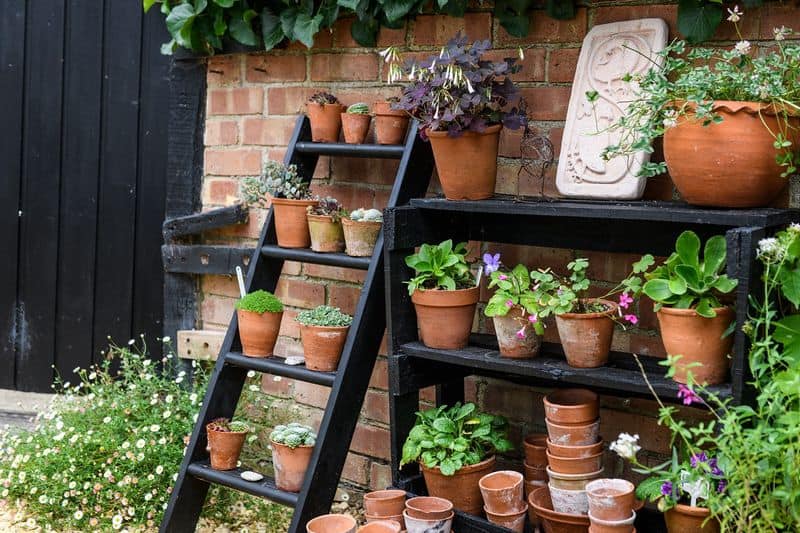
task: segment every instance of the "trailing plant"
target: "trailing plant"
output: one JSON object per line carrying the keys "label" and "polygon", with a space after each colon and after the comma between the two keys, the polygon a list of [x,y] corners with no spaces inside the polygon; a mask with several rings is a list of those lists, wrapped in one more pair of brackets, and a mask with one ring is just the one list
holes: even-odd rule
{"label": "trailing plant", "polygon": [[322,105],[339,104],[339,100],[333,94],[325,92],[319,92],[314,94],[309,98],[308,102]]}
{"label": "trailing plant", "polygon": [[513,445],[507,438],[507,422],[505,418],[478,412],[474,403],[457,403],[451,407],[441,406],[416,413],[417,422],[411,430],[403,446],[400,466],[417,461],[429,468],[438,467],[443,475],[451,476],[463,467],[479,463],[495,453],[502,453],[513,450]]}
{"label": "trailing plant", "polygon": [[232,432],[237,433],[246,432],[244,433],[250,432],[250,428],[248,424],[242,421],[236,420],[232,420],[225,418],[217,418],[208,423],[207,428],[214,431],[221,432]]}
{"label": "trailing plant", "polygon": [[242,195],[246,204],[251,206],[264,207],[267,201],[267,193],[275,198],[296,199],[311,199],[310,183],[306,182],[298,175],[296,165],[292,164],[287,166],[277,161],[267,160],[264,165],[263,174],[259,177],[248,177],[243,180]]}
{"label": "trailing plant", "polygon": [[383,216],[381,211],[377,209],[370,209],[361,208],[354,210],[349,214],[349,218],[354,221],[366,221],[383,222]]}
{"label": "trailing plant", "polygon": [[236,309],[254,312],[261,314],[266,312],[275,313],[283,312],[283,303],[273,294],[264,290],[257,290],[246,295],[239,300],[236,305]]}
{"label": "trailing plant", "polygon": [[520,307],[523,311],[519,319],[522,328],[517,332],[517,337],[524,338],[526,327],[533,327],[537,335],[544,335],[544,326],[539,320],[540,308],[535,296],[529,271],[525,265],[518,264],[511,270],[504,268],[500,260],[500,254],[493,254],[487,253],[483,255],[484,271],[488,274],[490,279],[488,289],[495,289],[484,310],[486,317],[505,316],[513,309]]}
{"label": "trailing plant", "polygon": [[350,326],[352,322],[352,317],[344,313],[338,308],[325,305],[321,305],[311,310],[305,310],[298,313],[296,319],[300,324],[307,325],[331,327],[341,327]]}
{"label": "trailing plant", "polygon": [[365,103],[356,103],[351,105],[347,108],[346,113],[351,114],[357,114],[368,115],[370,111],[369,106]]}
{"label": "trailing plant", "polygon": [[315,446],[317,435],[310,426],[293,422],[286,425],[277,425],[270,434],[269,438],[272,442],[285,445],[291,448],[296,448],[300,446]]}
{"label": "trailing plant", "polygon": [[415,276],[407,282],[409,294],[417,290],[452,290],[475,287],[475,281],[472,276],[466,257],[467,253],[466,242],[458,243],[454,248],[452,240],[448,239],[437,245],[422,244],[418,252],[405,258],[406,265],[415,270]]}
{"label": "trailing plant", "polygon": [[347,212],[335,198],[330,197],[326,197],[320,199],[317,205],[307,207],[307,213],[312,215],[329,216],[333,222],[339,221]]}

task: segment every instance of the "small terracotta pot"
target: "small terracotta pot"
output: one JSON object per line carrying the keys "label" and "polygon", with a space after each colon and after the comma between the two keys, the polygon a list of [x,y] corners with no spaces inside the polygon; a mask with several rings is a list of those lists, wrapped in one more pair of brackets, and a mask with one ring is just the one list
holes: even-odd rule
{"label": "small terracotta pot", "polygon": [[405,524],[404,519],[402,514],[397,515],[383,516],[376,516],[365,514],[366,523],[370,523],[378,521],[386,521],[395,522],[400,524],[401,531],[405,529]]}
{"label": "small terracotta pot", "polygon": [[342,224],[340,220],[335,220],[331,217],[326,215],[319,215],[307,214],[307,218],[311,241],[311,249],[317,252],[332,253],[343,252],[345,248],[345,243]]}
{"label": "small terracotta pot", "polygon": [[347,108],[341,104],[320,104],[312,102],[307,102],[307,112],[311,125],[312,141],[317,142],[321,142],[334,143],[338,142],[340,130],[342,126],[341,115]]}
{"label": "small terracotta pot", "polygon": [[360,527],[357,531],[359,533],[400,533],[402,527],[400,523],[394,520],[377,520]]}
{"label": "small terracotta pot", "polygon": [[454,514],[452,511],[447,518],[441,519],[436,519],[416,518],[409,516],[407,511],[405,511],[403,516],[406,524],[407,533],[450,533],[451,531]]}
{"label": "small terracotta pot", "polygon": [[483,499],[484,505],[484,510],[488,510],[497,515],[505,515],[518,513],[524,501],[523,488],[523,476],[519,472],[506,470],[491,473],[482,477],[479,481],[479,485]]}
{"label": "small terracotta pot", "polygon": [[588,501],[585,489],[574,490],[557,488],[553,486],[552,480],[548,485],[548,487],[553,505],[555,511],[567,514],[586,514],[588,511]]}
{"label": "small terracotta pot", "polygon": [[528,498],[529,509],[533,511],[541,521],[546,533],[587,533],[590,522],[588,516],[584,515],[573,515],[561,513],[554,511],[548,487],[541,487],[531,492]]}
{"label": "small terracotta pot", "polygon": [[304,352],[306,369],[325,372],[333,372],[337,369],[348,334],[349,326],[320,326],[300,324],[301,338]]}
{"label": "small terracotta pot", "polygon": [[608,307],[606,311],[595,313],[567,313],[556,315],[557,328],[568,364],[578,368],[594,368],[602,366],[607,363],[613,337],[614,323],[611,318],[617,310],[617,304],[608,300],[590,299],[589,300],[603,303]]}
{"label": "small terracotta pot", "polygon": [[[735,318],[734,311],[730,307],[715,308],[716,318],[706,318],[699,315],[692,309],[678,309],[662,307],[657,313],[663,343],[668,354],[681,356],[676,364],[675,381],[681,383],[687,383],[687,371],[691,372],[696,383],[712,385],[725,382],[728,377],[728,355],[731,351],[734,339],[732,334],[722,339],[723,334]],[[694,363],[701,363],[702,366],[686,367]]]}
{"label": "small terracotta pot", "polygon": [[[509,310],[506,316],[493,316],[494,329],[498,342],[500,353],[502,357],[518,359],[527,359],[536,357],[540,351],[541,338],[528,323],[527,315],[522,308],[517,306]],[[517,335],[520,331],[524,334],[521,338]]]}
{"label": "small terracotta pot", "polygon": [[353,144],[363,144],[368,133],[371,120],[371,116],[367,114],[345,113],[341,113],[341,119],[343,135],[346,143]]}
{"label": "small terracotta pot", "polygon": [[543,468],[547,466],[546,445],[548,439],[546,434],[531,434],[526,436],[523,442],[525,457],[525,463],[533,467]]}
{"label": "small terracotta pot", "polygon": [[628,519],[633,511],[635,500],[635,486],[627,480],[619,479],[597,479],[587,484],[586,488],[589,505],[589,509],[591,516],[599,520],[608,521],[624,521]]}
{"label": "small terracotta pot", "polygon": [[531,491],[539,487],[547,487],[547,480],[534,480],[530,481],[526,480],[524,483],[524,492],[526,500]]}
{"label": "small terracotta pot", "polygon": [[348,218],[344,218],[341,220],[343,228],[345,244],[345,251],[347,255],[357,257],[371,257],[382,226],[382,222],[372,221],[354,221]]}
{"label": "small terracotta pot", "polygon": [[557,424],[546,419],[545,421],[548,431],[550,441],[555,444],[562,446],[584,446],[596,443],[598,438],[599,428],[599,420],[583,425],[563,425]]}
{"label": "small terracotta pot", "polygon": [[539,466],[540,465],[532,466],[525,461],[523,462],[525,481],[547,481],[546,464]]}
{"label": "small terracotta pot", "polygon": [[632,533],[634,530],[634,524],[636,517],[636,513],[630,510],[630,514],[625,519],[617,520],[606,520],[600,519],[594,515],[590,509],[588,513],[591,525],[589,530],[598,533]]}
{"label": "small terracotta pot", "polygon": [[308,248],[311,243],[306,211],[308,206],[314,206],[318,204],[318,200],[295,200],[279,198],[272,198],[272,204],[274,211],[275,227],[278,245],[285,248]]}
{"label": "small terracotta pot", "polygon": [[490,198],[494,195],[496,181],[498,148],[501,125],[492,125],[481,133],[467,131],[458,137],[449,137],[447,131],[427,131],[431,144],[441,186],[446,198],[450,200],[478,200]]}
{"label": "small terracotta pot", "polygon": [[569,474],[557,472],[548,467],[547,471],[549,479],[549,487],[559,489],[577,491],[584,491],[587,484],[592,481],[600,478],[603,474],[602,468],[594,472],[577,474]]}
{"label": "small terracotta pot", "polygon": [[357,525],[356,520],[347,515],[337,514],[328,514],[319,516],[309,521],[306,526],[307,533],[355,533]]}
{"label": "small terracotta pot", "polygon": [[581,474],[595,472],[603,468],[603,453],[602,451],[590,456],[579,458],[566,458],[553,455],[548,451],[547,454],[549,467],[556,472],[567,474]]}
{"label": "small terracotta pot", "polygon": [[558,445],[552,442],[548,438],[547,445],[548,450],[552,455],[564,458],[580,458],[592,456],[603,451],[603,442],[600,438],[596,443],[587,445]]}
{"label": "small terracotta pot", "polygon": [[313,450],[314,446],[299,446],[295,448],[271,441],[273,463],[275,474],[275,483],[278,489],[290,492],[299,492],[302,488],[307,468],[308,468]]}
{"label": "small terracotta pot", "polygon": [[490,522],[515,532],[516,533],[524,533],[525,519],[528,512],[528,505],[524,502],[520,502],[519,509],[513,512],[505,513],[496,513],[491,511],[486,507],[483,508],[489,521]]}
{"label": "small terracotta pot", "polygon": [[401,490],[381,490],[368,493],[364,495],[364,506],[366,514],[374,516],[393,516],[402,514],[405,507],[406,493]]}
{"label": "small terracotta pot", "polygon": [[376,102],[372,105],[375,116],[374,124],[375,128],[375,140],[377,144],[386,145],[392,145],[403,144],[404,142],[409,122],[409,115],[404,111],[391,109],[391,104],[388,102]]}
{"label": "small terracotta pot", "polygon": [[217,470],[231,470],[237,467],[238,460],[242,450],[247,432],[218,431],[211,429],[206,425],[208,447],[207,448],[210,454],[210,464],[212,469]]}
{"label": "small terracotta pot", "polygon": [[411,517],[423,519],[444,519],[448,517],[453,510],[453,503],[447,499],[430,496],[409,498],[405,503],[405,509]]}
{"label": "small terracotta pot", "polygon": [[237,314],[240,338],[244,355],[252,357],[268,357],[273,354],[281,323],[283,312],[274,313],[270,312],[259,313],[252,311],[238,309]]}
{"label": "small terracotta pot", "polygon": [[452,350],[464,348],[468,343],[480,290],[477,286],[467,289],[461,289],[452,291],[444,290],[415,290],[411,297],[415,307],[419,329],[420,339],[424,345],[431,348]]}
{"label": "small terracotta pot", "polygon": [[543,401],[546,418],[557,424],[568,425],[581,425],[596,421],[599,417],[599,399],[597,394],[591,390],[578,388],[557,389],[545,396]]}
{"label": "small terracotta pot", "polygon": [[444,476],[438,467],[430,468],[420,464],[422,470],[428,494],[446,499],[452,502],[454,508],[470,514],[479,514],[482,510],[482,498],[478,482],[485,475],[493,470],[496,460],[495,456],[491,456],[480,463],[463,467],[451,476]]}
{"label": "small terracotta pot", "polygon": [[710,515],[710,509],[679,504],[665,512],[665,517],[668,533],[720,533],[720,528],[719,522],[715,519],[707,520]]}

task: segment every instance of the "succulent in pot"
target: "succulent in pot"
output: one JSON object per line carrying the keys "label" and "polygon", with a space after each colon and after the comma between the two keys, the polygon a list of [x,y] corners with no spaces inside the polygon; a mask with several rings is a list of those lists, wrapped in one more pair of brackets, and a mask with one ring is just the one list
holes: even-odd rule
{"label": "succulent in pot", "polygon": [[266,160],[261,177],[246,177],[243,183],[243,196],[246,204],[258,207],[265,207],[270,196],[272,206],[278,245],[287,248],[306,248],[310,246],[310,238],[306,212],[307,207],[318,203],[313,198],[309,189],[310,183],[304,180],[298,174],[296,165],[286,165],[276,161]]}
{"label": "succulent in pot", "polygon": [[317,252],[342,252],[346,248],[341,220],[346,211],[336,199],[331,197],[320,198],[317,204],[307,207],[307,217],[311,241],[311,249]]}
{"label": "succulent in pot", "polygon": [[360,208],[352,211],[349,215],[342,218],[342,223],[344,232],[345,246],[345,251],[347,255],[359,257],[365,257],[372,256],[382,225],[383,219],[382,212],[377,209],[370,209]]}
{"label": "succulent in pot", "polygon": [[211,468],[217,470],[231,470],[237,467],[238,462],[246,436],[250,431],[249,425],[241,421],[232,421],[226,418],[219,418],[211,421],[206,425],[207,439],[207,451],[209,451]]}
{"label": "succulent in pot", "polygon": [[332,372],[337,369],[352,320],[351,316],[342,312],[339,308],[324,305],[320,305],[312,310],[306,310],[297,314],[296,321],[300,324],[301,338],[304,351],[306,367],[312,370],[328,372]]}
{"label": "succulent in pot", "polygon": [[346,143],[355,144],[363,144],[366,138],[371,120],[368,104],[363,103],[357,103],[349,106],[344,113],[341,114],[342,127],[344,138]]}
{"label": "succulent in pot", "polygon": [[[394,108],[399,101],[399,97],[390,97],[383,101],[373,103],[375,131],[375,140],[377,144],[388,145],[394,145],[403,144],[405,139],[410,119],[410,115],[406,111]],[[390,54],[386,57],[387,61],[391,61],[394,56]],[[396,54],[396,51],[391,53]]]}
{"label": "succulent in pot", "polygon": [[277,425],[269,435],[272,452],[276,486],[281,490],[292,492],[300,492],[311,457],[317,436],[313,429],[309,426],[293,422],[286,425]]}
{"label": "succulent in pot", "polygon": [[326,92],[320,92],[311,96],[306,104],[308,116],[311,124],[312,141],[317,142],[321,142],[334,143],[338,141],[340,131],[342,127],[342,122],[341,115],[347,109],[344,105],[340,103],[334,95]]}
{"label": "succulent in pot", "polygon": [[283,314],[283,304],[276,296],[266,290],[257,290],[246,295],[237,302],[236,306],[239,329],[239,333],[244,355],[255,357],[267,357],[272,355],[277,339]]}

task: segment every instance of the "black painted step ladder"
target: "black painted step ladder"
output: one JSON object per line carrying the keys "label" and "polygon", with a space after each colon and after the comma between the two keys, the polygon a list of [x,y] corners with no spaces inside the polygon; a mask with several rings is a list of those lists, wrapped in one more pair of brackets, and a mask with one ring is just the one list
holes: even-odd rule
{"label": "black painted step ladder", "polygon": [[[261,289],[275,291],[284,261],[288,260],[366,270],[367,274],[343,351],[338,371],[333,373],[311,371],[303,366],[286,365],[281,358],[252,358],[242,355],[236,316],[232,318],[170,499],[161,526],[161,532],[189,532],[195,530],[210,484],[214,483],[268,499],[294,508],[294,515],[289,529],[291,533],[304,532],[306,523],[315,516],[327,513],[334,497],[382,339],[386,323],[384,281],[383,234],[379,236],[373,255],[367,258],[351,257],[341,253],[317,253],[307,249],[285,249],[277,246],[273,210],[269,210],[263,230],[246,278],[246,291]],[[206,423],[215,418],[233,416],[245,382],[247,372],[251,370],[332,387],[318,434],[318,438],[302,488],[298,494],[279,490],[272,479],[249,483],[240,477],[241,470],[217,471],[210,468],[206,449]],[[425,195],[433,169],[433,158],[429,145],[418,138],[416,122],[410,123],[404,145],[362,145],[311,142],[310,125],[307,117],[301,116],[297,121],[284,162],[297,165],[299,176],[310,182],[320,156],[400,159],[400,163],[388,203],[389,207],[405,204],[410,198]]]}

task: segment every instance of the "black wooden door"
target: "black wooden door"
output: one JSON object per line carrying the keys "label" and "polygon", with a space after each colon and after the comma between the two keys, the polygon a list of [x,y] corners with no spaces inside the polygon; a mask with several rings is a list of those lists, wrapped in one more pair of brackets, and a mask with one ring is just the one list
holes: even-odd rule
{"label": "black wooden door", "polygon": [[160,259],[160,228],[164,214],[169,60],[159,54],[159,44],[168,39],[158,12],[144,16],[139,0],[3,0],[0,4],[0,94],[2,125],[0,136],[0,387],[49,392],[55,369],[68,380],[75,366],[85,367],[99,359],[110,335],[120,343],[144,333],[153,345],[161,330],[163,277]]}

